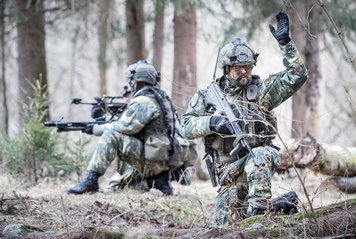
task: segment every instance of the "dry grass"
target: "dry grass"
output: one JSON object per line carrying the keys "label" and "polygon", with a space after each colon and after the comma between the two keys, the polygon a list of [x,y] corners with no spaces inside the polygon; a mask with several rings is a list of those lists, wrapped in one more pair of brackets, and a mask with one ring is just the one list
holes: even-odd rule
{"label": "dry grass", "polygon": [[[356,198],[355,194],[349,195],[343,194],[332,188],[325,188],[320,180],[320,175],[316,175],[306,172],[305,183],[315,208],[315,215],[304,212],[303,206],[299,206],[301,213],[291,216],[280,216],[268,215],[248,219],[235,226],[225,227],[216,227],[213,218],[213,205],[216,194],[216,188],[212,188],[209,180],[205,182],[196,180],[188,187],[174,183],[174,196],[165,197],[158,191],[142,192],[131,190],[125,190],[118,192],[102,192],[77,196],[66,195],[61,192],[74,183],[64,183],[60,181],[41,183],[35,187],[25,188],[4,177],[0,180],[0,231],[8,224],[19,223],[35,226],[45,232],[38,234],[33,238],[254,238],[258,237],[267,238],[303,238],[327,236],[337,238],[342,235],[346,238],[356,234],[356,202],[351,200],[347,203],[330,204],[352,198]],[[298,192],[300,186],[295,178],[285,178],[273,181],[273,190],[278,194],[293,189]],[[299,191],[300,200],[306,209],[305,196]],[[102,182],[100,187],[104,189],[104,182]]]}

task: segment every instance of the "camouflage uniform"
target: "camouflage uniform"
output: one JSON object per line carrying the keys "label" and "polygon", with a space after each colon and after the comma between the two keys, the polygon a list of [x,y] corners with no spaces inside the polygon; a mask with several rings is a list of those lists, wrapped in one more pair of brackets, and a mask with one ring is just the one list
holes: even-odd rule
{"label": "camouflage uniform", "polygon": [[146,177],[154,176],[164,171],[169,169],[165,163],[165,161],[152,161],[144,160],[143,151],[143,140],[147,135],[154,134],[160,134],[159,130],[155,125],[162,125],[160,115],[163,114],[159,105],[153,96],[144,95],[136,97],[141,92],[152,86],[146,86],[134,94],[134,98],[130,102],[127,108],[121,117],[119,121],[114,122],[111,127],[106,129],[101,137],[99,144],[95,151],[87,169],[90,171],[94,171],[103,174],[110,163],[114,160],[116,155],[118,155],[120,160],[127,163],[136,169]]}
{"label": "camouflage uniform", "polygon": [[174,133],[174,121],[175,119],[174,108],[168,96],[161,90],[155,87],[160,79],[160,73],[156,71],[153,65],[144,60],[142,60],[129,66],[126,75],[133,90],[134,94],[123,113],[118,120],[110,124],[106,124],[102,127],[98,127],[91,126],[90,131],[96,135],[102,134],[88,167],[86,176],[81,182],[73,187],[65,191],[69,194],[81,194],[89,192],[97,192],[99,188],[98,180],[105,172],[109,164],[117,157],[127,165],[128,171],[127,177],[138,175],[142,178],[146,178],[147,184],[149,188],[156,188],[166,195],[173,195],[173,190],[170,180],[170,170],[175,162],[173,156],[178,156],[178,150],[173,150],[172,142],[171,138]]}
{"label": "camouflage uniform", "polygon": [[[256,87],[236,88],[232,89],[226,84],[224,76],[219,79],[219,86],[223,91],[228,102],[239,104],[250,122],[252,134],[247,138],[255,155],[253,160],[241,146],[237,156],[230,156],[229,152],[239,143],[236,137],[224,137],[213,132],[210,127],[210,121],[215,112],[208,109],[204,101],[206,90],[199,90],[190,101],[188,108],[182,119],[182,131],[184,136],[189,139],[204,137],[211,136],[213,140],[212,147],[216,151],[220,161],[217,165],[217,173],[220,187],[215,202],[215,218],[218,224],[232,223],[241,218],[254,208],[267,208],[267,199],[271,198],[271,176],[274,169],[280,162],[278,151],[272,146],[271,141],[275,133],[271,124],[271,115],[270,111],[282,103],[301,87],[307,79],[307,70],[293,42],[291,40],[287,45],[279,45],[283,55],[283,62],[286,70],[270,76],[262,81],[257,76],[253,76],[250,84]],[[268,132],[262,132],[260,128],[269,128]],[[246,133],[249,129],[243,129]]]}
{"label": "camouflage uniform", "polygon": [[[176,180],[178,182],[183,185],[189,185],[192,179],[188,168],[193,166],[197,158],[197,142],[194,140],[189,140],[183,139],[181,132],[181,127],[180,122],[177,115],[175,118],[175,132],[176,138],[179,142],[181,150],[179,160],[175,163],[179,166],[177,169],[172,171],[172,180]],[[149,190],[149,188],[146,181],[147,177],[146,177],[129,164],[122,160],[120,161],[117,172],[115,172],[109,180],[107,188],[113,190],[123,189],[127,185],[130,189],[143,190]],[[97,136],[102,136],[105,130],[112,130],[114,124],[110,124],[96,125],[93,129],[93,134]],[[95,166],[87,168],[90,170],[99,171],[95,168],[103,167],[100,171],[105,170],[106,165],[101,163],[94,163],[103,165],[101,166]],[[146,89],[142,91],[145,91],[149,88],[144,88]],[[141,90],[138,94],[140,94]]]}
{"label": "camouflage uniform", "polygon": [[120,162],[119,165],[118,170],[112,175],[108,181],[107,185],[107,189],[110,190],[118,190],[123,189],[127,186],[131,189],[148,191],[149,189],[148,184],[147,186],[146,178],[134,168],[128,164],[126,163]]}

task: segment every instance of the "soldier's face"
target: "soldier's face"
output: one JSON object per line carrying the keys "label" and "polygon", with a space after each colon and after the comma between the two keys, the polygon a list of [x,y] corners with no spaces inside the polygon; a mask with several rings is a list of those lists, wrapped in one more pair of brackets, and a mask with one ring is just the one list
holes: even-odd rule
{"label": "soldier's face", "polygon": [[244,87],[248,85],[252,77],[252,72],[253,66],[251,65],[234,65],[229,67],[228,75],[231,83],[234,85],[238,86],[243,88]]}

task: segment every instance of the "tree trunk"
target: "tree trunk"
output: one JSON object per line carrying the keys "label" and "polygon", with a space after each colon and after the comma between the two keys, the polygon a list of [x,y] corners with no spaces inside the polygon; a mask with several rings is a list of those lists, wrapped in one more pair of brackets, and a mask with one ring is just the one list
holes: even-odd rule
{"label": "tree trunk", "polygon": [[98,30],[99,52],[98,58],[99,74],[99,90],[100,96],[107,94],[107,84],[106,73],[108,64],[106,55],[108,38],[108,19],[110,14],[110,10],[112,6],[112,1],[110,0],[106,0],[104,1],[99,1],[99,21]]}
{"label": "tree trunk", "polygon": [[278,145],[280,148],[281,164],[279,167],[279,171],[284,171],[289,168],[293,167],[293,163],[297,168],[307,168],[319,173],[335,176],[324,181],[323,184],[327,186],[331,185],[346,193],[356,193],[356,147],[344,147],[333,145],[326,145],[317,143],[313,137],[309,136],[306,136],[299,140],[295,139],[290,139],[285,141],[287,148],[282,144]]}
{"label": "tree trunk", "polygon": [[128,65],[132,64],[137,61],[146,58],[145,43],[145,36],[144,19],[143,0],[126,0],[125,5],[126,11],[126,27],[127,59],[127,63]]}
{"label": "tree trunk", "polygon": [[356,193],[356,177],[334,177],[326,180],[326,183],[331,183],[341,191],[348,193]]}
{"label": "tree trunk", "polygon": [[[306,99],[307,90],[306,85],[303,85],[301,89],[296,92],[292,97],[292,130],[291,134],[292,138],[300,138],[306,134],[305,124],[307,116],[306,115],[307,106]],[[291,18],[291,34],[292,38],[300,52],[301,55],[304,56],[304,51],[306,43],[305,39],[306,39],[304,16],[306,17],[305,4],[299,1],[293,3],[294,9],[290,14]],[[299,18],[301,15],[301,19]]]}
{"label": "tree trunk", "polygon": [[197,21],[195,6],[190,5],[188,0],[180,0],[181,8],[176,7],[174,15],[174,65],[172,95],[173,102],[176,107],[181,116],[184,113],[191,98],[194,94],[197,86],[196,73],[196,43]]}
{"label": "tree trunk", "polygon": [[161,71],[162,60],[163,50],[164,30],[164,20],[165,4],[164,2],[161,4],[156,3],[155,8],[155,18],[154,23],[155,23],[154,27],[153,40],[153,58],[152,62],[155,67],[157,71]]}
{"label": "tree trunk", "polygon": [[282,163],[278,168],[282,170],[292,167],[293,163],[297,168],[308,168],[316,172],[319,172],[327,175],[347,177],[352,177],[356,176],[356,147],[344,147],[333,145],[327,145],[318,143],[312,136],[305,136],[300,140],[294,139],[286,140],[287,149],[282,145],[278,145],[281,148],[280,153]]}
{"label": "tree trunk", "polygon": [[[33,87],[31,86],[36,80],[40,80],[42,86],[44,91],[43,93],[47,93],[47,76],[45,46],[45,33],[43,7],[43,1],[30,1],[16,0],[16,5],[19,16],[18,15],[19,20],[17,24],[18,38],[18,68],[19,74],[18,76],[20,92],[20,101],[28,105],[28,96],[32,96],[33,92]],[[20,116],[20,126],[23,125],[23,117]]]}
{"label": "tree trunk", "polygon": [[320,64],[320,49],[319,44],[320,32],[318,20],[319,20],[318,13],[319,15],[319,10],[315,9],[315,10],[309,12],[309,22],[310,30],[311,34],[308,34],[307,38],[306,46],[304,50],[305,63],[306,63],[309,74],[309,78],[305,85],[307,90],[306,101],[308,109],[311,114],[308,114],[309,118],[306,119],[307,128],[307,132],[313,136],[317,138],[319,134],[318,129],[318,107],[320,98],[319,83],[321,79]]}
{"label": "tree trunk", "polygon": [[[5,71],[5,48],[6,43],[5,38],[5,6],[6,2],[5,0],[1,0],[0,3],[0,40],[1,62],[1,66],[0,87],[0,135],[3,135],[8,133],[8,116],[9,118],[8,110],[6,94],[7,90],[6,88]],[[1,156],[0,154],[0,164],[1,162]]]}
{"label": "tree trunk", "polygon": [[[321,76],[319,62],[320,54],[318,38],[319,32],[317,10],[307,11],[312,8],[302,1],[295,1],[293,4],[294,10],[291,14],[292,23],[291,30],[292,37],[305,61],[309,74],[309,79],[303,87],[293,95],[292,102],[292,112],[293,116],[292,127],[292,132],[291,134],[293,138],[300,138],[309,133],[316,137],[318,136],[318,114],[317,110],[320,96],[319,89],[319,83]],[[306,23],[306,18],[308,21],[308,26]]]}

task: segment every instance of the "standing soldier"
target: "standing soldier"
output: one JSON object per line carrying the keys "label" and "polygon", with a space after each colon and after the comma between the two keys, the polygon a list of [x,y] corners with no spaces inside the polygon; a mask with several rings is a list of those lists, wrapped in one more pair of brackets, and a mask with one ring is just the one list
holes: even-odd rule
{"label": "standing soldier", "polygon": [[[272,173],[280,163],[280,158],[278,152],[271,142],[276,133],[276,121],[272,110],[291,96],[302,86],[307,79],[307,70],[289,34],[289,20],[286,13],[281,12],[276,15],[277,23],[277,30],[270,24],[270,29],[272,34],[278,42],[283,55],[283,62],[286,69],[263,80],[258,76],[251,73],[254,65],[256,65],[258,54],[247,44],[238,37],[219,51],[217,66],[223,70],[223,76],[213,82],[207,89],[198,91],[191,100],[187,110],[182,119],[182,131],[184,136],[189,139],[203,137],[207,155],[207,160],[211,160],[214,165],[210,175],[216,173],[220,187],[215,202],[215,218],[217,223],[221,225],[235,222],[240,219],[263,213],[268,209],[273,211],[280,210],[280,208],[269,208],[269,200],[271,196],[271,177]],[[231,122],[227,115],[218,111],[216,106],[207,101],[209,91],[215,84],[218,88],[225,100],[237,118],[236,122]],[[286,213],[296,212],[296,207],[277,199],[276,207],[282,207]],[[288,199],[295,202],[296,194],[291,191]],[[240,133],[236,129],[235,124],[239,125]]]}

